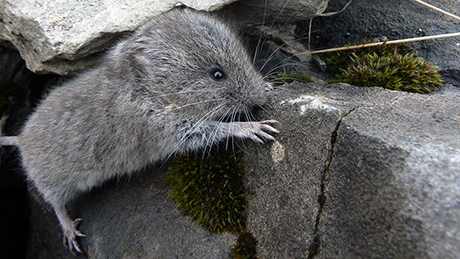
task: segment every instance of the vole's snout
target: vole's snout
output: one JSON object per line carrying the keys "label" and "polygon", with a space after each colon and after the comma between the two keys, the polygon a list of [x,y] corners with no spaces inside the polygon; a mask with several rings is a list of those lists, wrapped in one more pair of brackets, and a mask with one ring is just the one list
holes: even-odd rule
{"label": "vole's snout", "polygon": [[271,83],[267,82],[265,82],[264,85],[264,90],[267,92],[271,91],[272,89],[273,91],[273,85]]}
{"label": "vole's snout", "polygon": [[247,105],[250,109],[263,106],[268,100],[268,94],[267,94],[269,90],[268,89],[272,86],[268,83],[263,85],[263,88],[253,92],[250,97],[248,102]]}

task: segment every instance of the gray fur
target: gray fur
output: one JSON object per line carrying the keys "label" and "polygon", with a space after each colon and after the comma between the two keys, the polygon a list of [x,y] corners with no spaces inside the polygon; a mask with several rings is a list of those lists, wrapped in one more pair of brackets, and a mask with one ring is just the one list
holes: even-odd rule
{"label": "gray fur", "polygon": [[[269,86],[254,68],[244,48],[230,28],[209,15],[185,9],[171,11],[156,17],[140,28],[130,37],[120,42],[105,56],[100,65],[53,91],[39,106],[26,123],[18,143],[28,178],[34,183],[45,199],[53,205],[64,231],[66,245],[72,250],[81,251],[75,237],[84,235],[75,228],[81,219],[71,221],[64,206],[68,201],[113,177],[134,172],[150,163],[168,158],[171,154],[184,152],[209,146],[229,137],[249,138],[261,142],[260,138],[273,139],[272,134],[278,132],[271,126],[276,121],[252,122],[222,122],[223,116],[234,117],[237,112],[249,115],[249,110],[266,102],[266,91]],[[213,79],[210,72],[220,67],[227,76],[221,81]]]}

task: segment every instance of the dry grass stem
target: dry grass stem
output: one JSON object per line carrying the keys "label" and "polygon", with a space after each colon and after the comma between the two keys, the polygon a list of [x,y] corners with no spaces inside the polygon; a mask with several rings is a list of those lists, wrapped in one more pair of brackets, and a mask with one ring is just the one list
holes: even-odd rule
{"label": "dry grass stem", "polygon": [[300,53],[299,55],[315,54],[331,52],[346,50],[363,48],[368,47],[373,47],[385,44],[397,44],[411,42],[435,39],[460,36],[460,32],[455,33],[445,34],[431,36],[419,37],[405,39],[388,41],[374,43],[370,43],[358,45],[342,47],[327,49],[308,52]]}
{"label": "dry grass stem", "polygon": [[434,6],[424,2],[420,0],[412,0],[414,1],[430,8],[436,11],[444,14],[455,19],[460,20],[460,17],[448,12]]}

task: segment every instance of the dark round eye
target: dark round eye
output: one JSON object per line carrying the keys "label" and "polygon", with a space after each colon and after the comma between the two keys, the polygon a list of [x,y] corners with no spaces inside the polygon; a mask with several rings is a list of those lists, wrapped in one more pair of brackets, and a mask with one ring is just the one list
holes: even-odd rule
{"label": "dark round eye", "polygon": [[222,69],[218,68],[215,69],[211,71],[211,75],[214,80],[219,81],[223,80],[226,76]]}

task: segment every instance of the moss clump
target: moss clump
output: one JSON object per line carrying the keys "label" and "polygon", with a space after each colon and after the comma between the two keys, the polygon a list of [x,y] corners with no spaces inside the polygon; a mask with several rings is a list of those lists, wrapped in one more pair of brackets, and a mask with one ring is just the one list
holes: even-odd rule
{"label": "moss clump", "polygon": [[169,168],[165,176],[165,181],[171,186],[170,194],[179,208],[193,220],[201,224],[211,232],[219,234],[226,231],[230,232],[239,233],[243,231],[246,220],[245,207],[246,209],[245,193],[242,180],[243,178],[243,172],[240,160],[241,151],[225,150],[222,147],[213,149],[209,155],[200,152],[195,154],[187,154],[177,159]]}
{"label": "moss clump", "polygon": [[337,81],[349,83],[353,85],[365,87],[379,86],[387,89],[398,90],[417,93],[429,93],[435,90],[440,86],[442,81],[437,71],[437,67],[432,66],[420,58],[415,58],[413,54],[407,54],[403,56],[399,54],[395,53],[391,56],[382,56],[375,53],[362,56],[361,57],[354,55],[351,59],[350,65],[337,76]]}
{"label": "moss clump", "polygon": [[293,81],[312,82],[314,81],[309,77],[310,76],[294,73],[287,74],[285,73],[283,74],[279,74],[270,76],[270,82],[271,82],[276,85],[286,83],[292,83]]}
{"label": "moss clump", "polygon": [[257,241],[250,232],[244,232],[239,235],[239,236],[237,240],[237,244],[234,246],[230,247],[232,251],[232,254],[235,259],[252,259],[257,258],[257,250],[256,252]]}
{"label": "moss clump", "polygon": [[[385,44],[374,47],[368,47],[354,50],[350,50],[319,54],[317,56],[323,60],[327,65],[329,71],[336,75],[336,79],[329,82],[343,82],[364,87],[378,86],[394,90],[398,90],[417,93],[429,93],[435,90],[440,86],[442,81],[438,73],[437,68],[424,61],[420,58],[416,58],[407,44],[394,44],[388,45]],[[356,45],[367,43],[370,42],[361,42]]]}
{"label": "moss clump", "polygon": [[[334,74],[338,74],[341,73],[341,70],[349,66],[352,56],[362,57],[371,54],[375,53],[379,56],[391,56],[395,53],[397,53],[404,56],[404,55],[412,53],[412,49],[407,44],[403,43],[404,44],[383,44],[378,46],[372,47],[366,47],[358,49],[340,51],[317,54],[313,55],[318,57],[326,63],[328,71]],[[356,45],[361,45],[369,43],[372,43],[371,39],[366,41],[361,41],[354,44],[347,44],[343,47],[349,46]]]}

